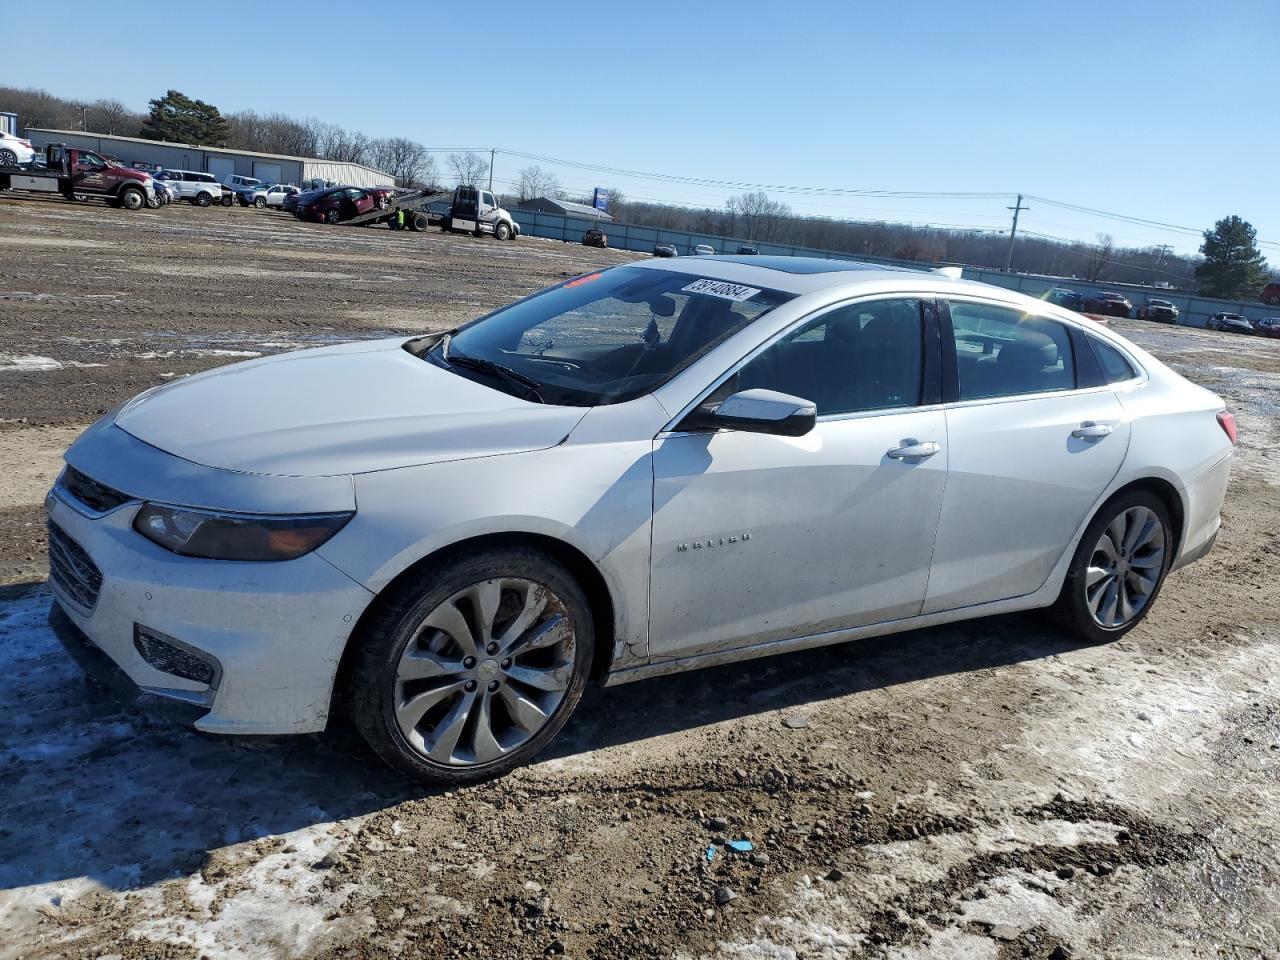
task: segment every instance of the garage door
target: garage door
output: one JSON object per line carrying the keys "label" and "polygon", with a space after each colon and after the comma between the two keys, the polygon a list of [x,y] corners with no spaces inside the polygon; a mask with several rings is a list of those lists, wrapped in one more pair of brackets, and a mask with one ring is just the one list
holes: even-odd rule
{"label": "garage door", "polygon": [[235,173],[233,158],[217,157],[208,157],[208,172],[212,174],[221,182],[231,175]]}
{"label": "garage door", "polygon": [[282,169],[281,165],[277,163],[259,162],[255,161],[253,165],[254,176],[265,183],[281,183]]}

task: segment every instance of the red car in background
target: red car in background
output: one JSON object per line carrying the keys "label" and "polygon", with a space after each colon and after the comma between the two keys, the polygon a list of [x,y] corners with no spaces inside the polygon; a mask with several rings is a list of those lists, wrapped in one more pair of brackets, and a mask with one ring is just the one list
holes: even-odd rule
{"label": "red car in background", "polygon": [[1280,317],[1268,317],[1257,321],[1254,325],[1254,331],[1257,335],[1272,338],[1280,339]]}
{"label": "red car in background", "polygon": [[299,219],[335,224],[372,211],[385,209],[389,206],[391,190],[383,188],[334,187],[300,199],[294,211]]}

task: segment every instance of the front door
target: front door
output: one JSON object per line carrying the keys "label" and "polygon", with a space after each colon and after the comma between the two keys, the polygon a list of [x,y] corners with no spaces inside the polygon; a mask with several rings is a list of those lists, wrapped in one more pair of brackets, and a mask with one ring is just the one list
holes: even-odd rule
{"label": "front door", "polygon": [[[937,346],[926,334],[919,300],[893,299],[838,306],[809,320],[751,359],[711,396],[762,387],[808,399],[816,404],[820,421],[811,433],[798,439],[727,430],[711,433],[674,433],[655,440],[650,652],[656,659],[702,653],[913,616],[923,604],[948,460],[945,416],[931,396],[925,354]],[[913,445],[925,455],[902,456]]]}
{"label": "front door", "polygon": [[924,612],[929,613],[1025,595],[1041,588],[1091,508],[1120,469],[1128,447],[1129,423],[1114,392],[1106,387],[1076,389],[1075,355],[1066,327],[1053,319],[1024,314],[1009,307],[951,301],[950,310],[954,332],[959,400],[947,409],[950,469]]}

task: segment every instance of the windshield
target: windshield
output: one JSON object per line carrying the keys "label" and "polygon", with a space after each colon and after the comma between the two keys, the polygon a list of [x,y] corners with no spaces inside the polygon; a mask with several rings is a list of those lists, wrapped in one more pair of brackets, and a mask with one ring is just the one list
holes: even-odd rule
{"label": "windshield", "polygon": [[506,392],[554,404],[593,406],[627,401],[652,391],[714,347],[774,307],[792,298],[790,294],[681,273],[630,267],[619,267],[570,280],[484,317],[432,348],[429,361]]}

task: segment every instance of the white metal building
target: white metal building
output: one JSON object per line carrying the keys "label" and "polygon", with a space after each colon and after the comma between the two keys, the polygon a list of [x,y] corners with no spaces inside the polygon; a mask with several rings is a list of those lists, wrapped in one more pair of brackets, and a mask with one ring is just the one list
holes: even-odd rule
{"label": "white metal building", "polygon": [[271,154],[66,130],[27,128],[26,135],[38,149],[47,143],[56,142],[94,151],[104,156],[112,157],[127,165],[143,165],[148,169],[177,169],[211,173],[220,180],[231,174],[253,177],[266,182],[300,184],[310,180],[320,180],[360,187],[394,186],[394,179],[391,175],[362,164]]}

